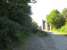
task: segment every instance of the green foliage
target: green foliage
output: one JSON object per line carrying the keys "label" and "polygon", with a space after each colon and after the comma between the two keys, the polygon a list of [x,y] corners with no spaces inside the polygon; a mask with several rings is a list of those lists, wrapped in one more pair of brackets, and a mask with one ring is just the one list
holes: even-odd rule
{"label": "green foliage", "polygon": [[52,10],[51,12],[47,17],[47,22],[53,26],[53,27],[58,28],[59,28],[64,25],[65,21],[63,16],[62,16],[58,10]]}
{"label": "green foliage", "polygon": [[63,33],[67,33],[67,8],[64,8],[62,11],[62,15],[64,16],[65,20],[65,25],[60,28],[59,31]]}
{"label": "green foliage", "polygon": [[0,49],[3,50],[1,49],[6,50],[6,48],[10,48],[13,47],[13,46],[16,42],[18,40],[16,36],[16,32],[19,32],[20,28],[19,26],[21,26],[19,24],[12,21],[7,18],[3,17],[0,17]]}
{"label": "green foliage", "polygon": [[[49,24],[50,23],[53,27],[54,26],[52,30],[52,31],[57,32],[59,32],[61,34],[66,34],[67,32],[67,8],[65,8],[62,10],[62,14],[58,13],[60,12],[56,10],[54,10],[47,16],[47,20]],[[57,30],[57,25],[59,28]]]}
{"label": "green foliage", "polygon": [[32,29],[33,27],[32,32],[36,33],[34,32],[37,32],[38,28],[38,26],[36,22],[32,22]]}
{"label": "green foliage", "polygon": [[44,31],[38,30],[36,33],[37,36],[43,37],[47,37],[49,34],[48,33]]}
{"label": "green foliage", "polygon": [[59,31],[65,33],[67,33],[67,24],[66,24],[60,28]]}
{"label": "green foliage", "polygon": [[[19,39],[21,39],[21,37],[25,37],[24,36],[27,32],[31,32],[32,26],[32,21],[30,17],[31,12],[30,11],[30,6],[27,4],[31,1],[29,0],[7,0],[9,1],[5,0],[0,0],[0,49],[3,50],[7,50],[7,48],[10,50],[18,43]],[[26,32],[24,33],[19,33],[21,32]],[[19,36],[17,36],[18,33]],[[23,38],[22,39],[23,41]]]}
{"label": "green foliage", "polygon": [[62,10],[62,14],[66,17],[67,17],[67,8],[65,8]]}
{"label": "green foliage", "polygon": [[62,11],[62,13],[67,23],[67,8],[64,8]]}
{"label": "green foliage", "polygon": [[25,41],[28,37],[30,33],[23,31],[25,32],[20,32],[15,35],[17,36],[20,43],[20,44],[25,42]]}

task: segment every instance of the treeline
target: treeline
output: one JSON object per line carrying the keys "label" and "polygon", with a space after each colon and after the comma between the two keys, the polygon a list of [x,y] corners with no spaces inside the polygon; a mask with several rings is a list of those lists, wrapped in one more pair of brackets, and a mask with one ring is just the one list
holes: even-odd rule
{"label": "treeline", "polygon": [[[15,47],[14,46],[18,44],[19,42],[23,40],[24,39],[22,39],[24,35],[28,35],[30,32],[34,32],[36,28],[37,29],[36,25],[35,27],[34,25],[36,24],[32,23],[32,20],[30,16],[31,14],[31,10],[29,5],[27,4],[30,3],[30,0],[0,0],[0,50],[13,50],[11,49]],[[21,40],[20,41],[20,39],[21,39]]]}
{"label": "treeline", "polygon": [[67,8],[65,8],[61,11],[63,12],[60,12],[56,9],[55,9],[50,12],[51,13],[47,15],[47,22],[51,25],[52,29],[53,31],[53,29],[57,30],[61,32],[67,33]]}

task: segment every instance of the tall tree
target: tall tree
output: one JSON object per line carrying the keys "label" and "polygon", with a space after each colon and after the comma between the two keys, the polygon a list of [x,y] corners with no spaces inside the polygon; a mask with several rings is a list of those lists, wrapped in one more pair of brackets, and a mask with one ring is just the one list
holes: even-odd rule
{"label": "tall tree", "polygon": [[62,13],[67,23],[67,8],[64,8],[62,11]]}
{"label": "tall tree", "polygon": [[21,32],[25,32],[23,31],[27,32],[31,31],[32,27],[31,29],[32,25],[32,21],[30,17],[31,12],[30,11],[30,6],[27,4],[31,1],[29,0],[0,0],[0,49],[3,50],[8,50],[5,48],[12,48],[17,41],[19,40],[17,36],[16,37],[16,33]]}
{"label": "tall tree", "polygon": [[58,28],[60,28],[63,24],[64,26],[65,21],[63,16],[62,16],[58,10],[52,10],[51,12],[47,17],[47,19],[48,23],[52,25],[53,27]]}

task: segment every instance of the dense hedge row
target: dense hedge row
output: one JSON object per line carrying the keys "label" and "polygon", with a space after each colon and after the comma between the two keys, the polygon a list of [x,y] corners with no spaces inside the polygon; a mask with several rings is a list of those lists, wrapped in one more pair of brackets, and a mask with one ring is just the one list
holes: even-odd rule
{"label": "dense hedge row", "polygon": [[[20,38],[24,36],[20,36],[23,35],[24,35],[25,32],[26,34],[30,32],[34,29],[32,24],[32,20],[30,16],[31,12],[30,11],[30,6],[27,4],[31,1],[29,0],[0,0],[0,49],[3,50],[10,50],[10,48],[13,48],[20,40],[21,42]],[[23,39],[22,38],[22,40],[23,40]]]}

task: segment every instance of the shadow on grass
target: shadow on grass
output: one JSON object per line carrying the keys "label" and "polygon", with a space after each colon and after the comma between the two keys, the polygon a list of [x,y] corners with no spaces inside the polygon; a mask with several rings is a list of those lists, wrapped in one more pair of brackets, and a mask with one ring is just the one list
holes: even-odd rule
{"label": "shadow on grass", "polygon": [[47,37],[49,35],[48,32],[38,30],[38,32],[37,30],[34,34],[41,37]]}

